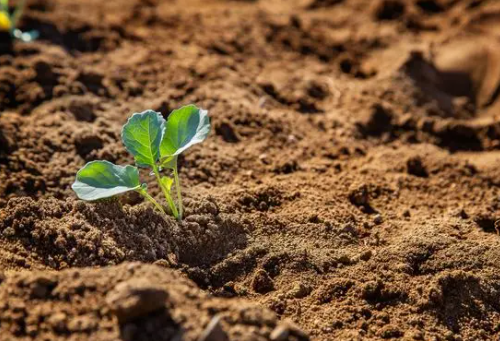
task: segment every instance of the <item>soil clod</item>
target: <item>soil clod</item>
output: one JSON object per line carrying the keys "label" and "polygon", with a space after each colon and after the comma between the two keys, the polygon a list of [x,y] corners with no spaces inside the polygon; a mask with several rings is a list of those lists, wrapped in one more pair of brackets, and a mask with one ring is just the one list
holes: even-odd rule
{"label": "soil clod", "polygon": [[166,291],[160,287],[156,287],[152,285],[146,280],[142,279],[130,280],[125,282],[121,282],[106,295],[106,302],[117,317],[120,323],[125,323],[148,314],[156,311],[160,309],[164,309],[168,295]]}
{"label": "soil clod", "polygon": [[256,272],[252,280],[252,287],[254,291],[261,294],[265,294],[269,292],[274,290],[274,285],[273,281],[269,275],[265,270],[258,270],[260,271]]}

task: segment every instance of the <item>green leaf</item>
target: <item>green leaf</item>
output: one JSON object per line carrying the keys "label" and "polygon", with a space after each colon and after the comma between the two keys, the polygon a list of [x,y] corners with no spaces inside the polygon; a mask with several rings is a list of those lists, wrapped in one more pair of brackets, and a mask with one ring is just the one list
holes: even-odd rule
{"label": "green leaf", "polygon": [[199,108],[194,105],[189,105],[173,111],[168,118],[165,133],[160,148],[162,159],[178,155],[193,145],[202,142],[206,138],[210,130],[210,121],[208,115],[208,111]]}
{"label": "green leaf", "polygon": [[160,113],[150,110],[133,114],[125,125],[122,130],[122,140],[127,150],[133,155],[138,166],[143,167],[151,167],[156,164],[160,156],[160,144],[162,140],[165,128],[165,121]]}
{"label": "green leaf", "polygon": [[107,161],[93,161],[86,164],[83,168],[78,171],[75,182],[73,183],[72,188],[80,199],[91,201],[109,197],[140,188],[139,172],[137,168],[133,166],[119,166]]}
{"label": "green leaf", "polygon": [[0,10],[4,12],[8,13],[9,9],[9,4],[8,6],[9,0],[0,0]]}
{"label": "green leaf", "polygon": [[173,179],[167,176],[163,176],[161,179],[162,185],[170,192],[174,181]]}
{"label": "green leaf", "polygon": [[177,160],[176,156],[166,156],[168,157],[161,158],[161,168],[164,169],[164,168],[174,170],[177,165]]}

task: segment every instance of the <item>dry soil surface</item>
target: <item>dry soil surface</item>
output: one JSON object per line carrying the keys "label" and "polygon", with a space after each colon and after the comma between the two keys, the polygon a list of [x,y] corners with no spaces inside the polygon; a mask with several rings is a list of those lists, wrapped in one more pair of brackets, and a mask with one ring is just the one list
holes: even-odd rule
{"label": "dry soil surface", "polygon": [[[188,340],[211,341],[240,340],[494,340],[500,335],[500,2],[494,0],[186,0],[30,0],[20,28],[38,30],[41,38],[34,43],[9,42],[7,35],[0,38],[0,340]],[[173,109],[192,102],[210,111],[213,130],[207,141],[190,149],[181,160],[181,176],[187,209],[185,221],[166,220],[134,194],[96,203],[79,202],[70,187],[77,170],[90,160],[103,159],[120,164],[133,163],[120,141],[120,129],[132,113],[154,108],[166,117]],[[159,190],[151,184],[152,193],[160,199]]]}

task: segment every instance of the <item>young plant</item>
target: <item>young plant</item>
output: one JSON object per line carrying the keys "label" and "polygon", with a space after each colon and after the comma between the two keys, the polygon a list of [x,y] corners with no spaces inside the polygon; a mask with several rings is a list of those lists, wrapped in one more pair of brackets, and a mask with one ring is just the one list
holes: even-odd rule
{"label": "young plant", "polygon": [[39,36],[38,31],[23,32],[17,28],[18,21],[21,16],[24,9],[25,4],[25,0],[19,0],[16,7],[12,13],[10,13],[9,0],[0,0],[0,31],[9,32],[12,37],[21,40],[25,42],[30,42],[34,40]]}
{"label": "young plant", "polygon": [[[154,175],[172,213],[177,219],[182,220],[183,212],[182,197],[178,171],[178,156],[190,147],[205,140],[210,130],[210,122],[207,111],[198,108],[194,105],[188,105],[172,112],[169,116],[167,121],[157,112],[150,110],[133,114],[122,128],[122,140],[128,152],[132,154],[138,167],[151,169],[150,175]],[[91,161],[79,170],[72,188],[80,199],[90,201],[106,198],[130,191],[136,191],[147,199],[161,212],[165,214],[163,207],[153,198],[148,194],[146,184],[140,182],[138,168],[134,166],[119,166],[107,161]],[[177,206],[171,194],[172,186],[176,186]],[[166,175],[165,171],[171,173]]]}

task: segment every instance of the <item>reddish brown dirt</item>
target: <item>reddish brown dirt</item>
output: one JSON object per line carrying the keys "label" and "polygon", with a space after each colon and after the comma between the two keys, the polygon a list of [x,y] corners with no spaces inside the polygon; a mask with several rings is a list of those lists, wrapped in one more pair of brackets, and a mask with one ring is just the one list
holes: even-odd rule
{"label": "reddish brown dirt", "polygon": [[[491,340],[500,338],[500,2],[493,0],[139,0],[31,0],[21,28],[40,30],[41,38],[33,43],[0,44],[0,268],[4,272],[0,286],[0,339],[157,340],[324,340]],[[167,115],[172,109],[191,102],[210,110],[213,129],[208,141],[189,150],[180,162],[187,209],[185,221],[165,220],[134,194],[93,204],[78,201],[70,188],[77,170],[88,161],[101,158],[120,164],[132,163],[120,141],[120,129],[131,113],[151,108]]]}

